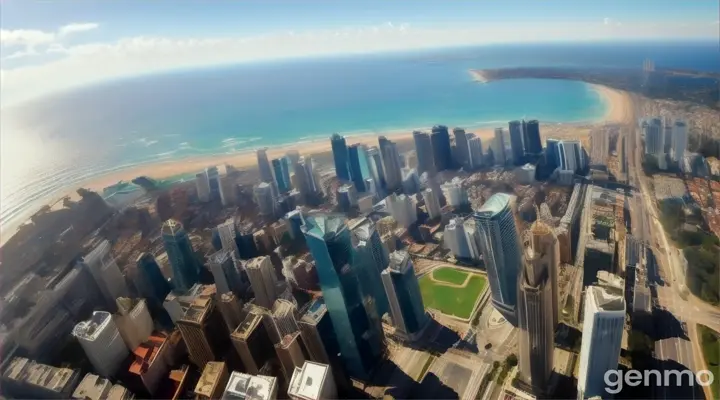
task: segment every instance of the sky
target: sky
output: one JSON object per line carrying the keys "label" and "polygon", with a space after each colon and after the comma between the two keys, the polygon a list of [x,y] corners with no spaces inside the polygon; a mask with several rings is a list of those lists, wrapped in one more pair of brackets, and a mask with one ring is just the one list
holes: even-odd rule
{"label": "sky", "polygon": [[338,0],[241,0],[237,1],[187,0],[62,0],[56,1],[0,0],[0,107],[72,88],[118,78],[172,70],[285,58],[417,49],[452,46],[533,42],[620,40],[717,39],[720,33],[718,0]]}

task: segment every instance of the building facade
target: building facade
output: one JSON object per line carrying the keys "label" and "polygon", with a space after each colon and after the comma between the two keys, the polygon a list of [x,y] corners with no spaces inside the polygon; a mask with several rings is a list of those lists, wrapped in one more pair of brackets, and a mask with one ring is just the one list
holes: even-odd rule
{"label": "building facade", "polygon": [[199,265],[189,238],[182,224],[172,219],[165,222],[162,228],[161,234],[163,241],[173,273],[172,283],[175,288],[182,291],[187,290],[197,282],[199,271]]}
{"label": "building facade", "polygon": [[419,336],[429,320],[425,310],[417,277],[416,278],[414,267],[408,253],[404,251],[396,251],[390,254],[390,261],[388,267],[382,272],[382,281],[389,300],[391,318],[397,333],[412,340]]}

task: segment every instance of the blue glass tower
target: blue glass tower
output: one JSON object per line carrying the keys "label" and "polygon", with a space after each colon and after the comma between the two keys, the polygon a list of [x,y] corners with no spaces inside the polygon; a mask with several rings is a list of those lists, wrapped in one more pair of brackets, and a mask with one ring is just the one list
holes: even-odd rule
{"label": "blue glass tower", "polygon": [[397,251],[390,254],[390,262],[388,268],[383,271],[382,276],[383,285],[389,300],[391,317],[395,327],[412,339],[416,337],[422,331],[429,319],[425,311],[425,307],[422,299],[420,287],[415,272],[414,267],[406,251]]}
{"label": "blue glass tower", "polygon": [[353,267],[354,254],[350,232],[345,223],[344,215],[321,213],[313,213],[306,218],[303,229],[308,247],[315,261],[320,284],[336,335],[341,355],[350,375],[360,378],[367,378],[370,371],[379,361],[383,353],[384,346],[381,326],[372,306],[364,298],[356,271]]}
{"label": "blue glass tower", "polygon": [[558,148],[559,141],[558,139],[548,138],[546,141],[546,145],[545,156],[547,165],[550,165],[556,168],[559,166],[559,146]]}
{"label": "blue glass tower", "polygon": [[431,138],[434,162],[437,172],[452,168],[453,164],[449,133],[447,126],[440,125],[432,128]]}
{"label": "blue glass tower", "polygon": [[387,253],[382,245],[382,241],[372,221],[366,218],[363,218],[353,223],[350,227],[356,254],[353,266],[357,271],[358,276],[364,295],[374,297],[375,311],[380,318],[388,311],[388,300],[382,283],[381,272],[388,266],[389,258]]}
{"label": "blue glass tower", "polygon": [[171,286],[168,281],[161,272],[160,268],[155,259],[150,253],[142,253],[138,258],[136,264],[140,274],[140,278],[142,283],[138,289],[143,297],[149,299],[151,298],[162,303],[171,290]]}
{"label": "blue glass tower", "polygon": [[337,134],[333,134],[331,137],[331,144],[333,155],[334,164],[336,171],[336,175],[340,181],[350,181],[349,165],[348,160],[348,149],[346,143],[345,138]]}
{"label": "blue glass tower", "polygon": [[516,324],[517,283],[521,269],[522,257],[522,248],[513,213],[514,197],[503,193],[497,193],[490,197],[486,202],[474,215],[480,248],[485,264],[490,285],[493,304],[498,311],[502,313],[509,322]]}
{"label": "blue glass tower", "polygon": [[286,193],[290,190],[289,186],[289,182],[285,180],[285,174],[283,170],[283,162],[279,159],[274,159],[271,161],[276,184],[279,192],[282,193]]}
{"label": "blue glass tower", "polygon": [[293,240],[298,241],[304,242],[304,236],[301,228],[304,223],[302,214],[300,210],[301,209],[297,209],[286,213],[285,217],[288,221],[290,226],[290,233]]}
{"label": "blue glass tower", "polygon": [[526,154],[531,154],[536,155],[542,153],[542,145],[540,136],[539,123],[537,120],[531,120],[527,122],[523,121],[523,131],[524,135],[523,139],[525,151]]}
{"label": "blue glass tower", "polygon": [[511,151],[514,165],[522,165],[524,161],[524,153],[525,153],[523,141],[523,126],[519,120],[509,121],[509,134],[511,147]]}
{"label": "blue glass tower", "polygon": [[367,155],[363,146],[355,143],[348,148],[349,166],[351,179],[354,184],[357,191],[362,192],[369,191],[365,184],[365,179],[371,178],[368,165]]}
{"label": "blue glass tower", "polygon": [[171,265],[173,272],[173,277],[172,282],[176,289],[183,291],[188,290],[193,284],[197,283],[200,266],[195,256],[190,240],[181,223],[172,219],[165,222],[162,229],[162,237],[165,249],[168,255],[168,259]]}

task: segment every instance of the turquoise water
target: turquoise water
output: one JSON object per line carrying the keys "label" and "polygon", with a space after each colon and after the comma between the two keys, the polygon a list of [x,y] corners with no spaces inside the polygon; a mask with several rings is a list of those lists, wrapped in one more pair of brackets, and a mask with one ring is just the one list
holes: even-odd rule
{"label": "turquoise water", "polygon": [[605,107],[599,97],[583,83],[562,81],[520,80],[480,84],[472,81],[468,69],[513,66],[572,65],[641,66],[643,58],[652,56],[658,66],[691,67],[688,63],[704,64],[698,68],[717,70],[717,61],[706,56],[713,46],[601,45],[516,46],[469,48],[395,54],[363,55],[322,59],[281,61],[168,73],[113,82],[55,96],[4,112],[2,123],[3,141],[2,192],[0,220],[5,224],[29,206],[39,204],[55,192],[106,173],[144,163],[211,154],[240,152],[259,147],[324,139],[334,132],[353,134],[430,127],[436,124],[470,127],[483,126],[507,126],[507,121],[522,117],[561,122],[591,121],[603,115]]}

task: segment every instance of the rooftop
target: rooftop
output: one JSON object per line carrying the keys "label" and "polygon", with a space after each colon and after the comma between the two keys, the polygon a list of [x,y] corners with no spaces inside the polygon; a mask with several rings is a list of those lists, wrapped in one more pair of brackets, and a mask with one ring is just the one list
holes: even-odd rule
{"label": "rooftop", "polygon": [[599,311],[625,311],[625,302],[622,294],[615,294],[611,293],[605,288],[598,286],[589,286],[589,293],[594,299],[594,301]]}
{"label": "rooftop", "polygon": [[320,212],[318,213],[310,213],[305,220],[305,224],[303,229],[306,233],[326,240],[336,236],[345,229],[347,228],[345,224],[346,217],[342,214],[334,213],[326,213]]}
{"label": "rooftop", "polygon": [[170,219],[163,224],[162,231],[162,235],[175,236],[184,233],[183,225],[178,220]]}
{"label": "rooftop", "polygon": [[249,313],[243,321],[235,330],[231,335],[233,338],[242,339],[247,339],[257,326],[261,323],[262,319],[261,315],[253,313]]}
{"label": "rooftop", "polygon": [[84,377],[73,393],[72,398],[91,400],[104,400],[107,396],[111,388],[112,384],[109,380],[90,373],[87,373]]}
{"label": "rooftop", "polygon": [[222,374],[227,370],[224,362],[217,362],[213,361],[207,363],[197,384],[194,390],[196,394],[208,397],[208,398],[212,396]]}
{"label": "rooftop", "polygon": [[389,260],[390,260],[388,268],[393,271],[401,273],[405,272],[408,267],[411,266],[409,255],[407,251],[402,250],[398,250],[393,252],[389,254]]}
{"label": "rooftop", "polygon": [[324,302],[323,298],[317,298],[311,302],[306,312],[302,315],[301,319],[302,321],[311,322],[315,323],[321,319],[323,315],[327,312],[327,307]]}
{"label": "rooftop", "polygon": [[30,384],[42,387],[55,392],[62,392],[75,373],[72,369],[66,368],[59,368],[43,364],[40,364],[26,358],[20,357],[15,357],[10,362],[3,374],[4,378],[20,382],[24,381]]}
{"label": "rooftop", "polygon": [[266,400],[271,398],[275,393],[276,379],[275,377],[259,375],[255,376],[235,371],[233,371],[226,386],[222,398],[256,400]]}
{"label": "rooftop", "polygon": [[479,213],[486,214],[490,217],[494,216],[508,208],[511,200],[511,196],[507,194],[503,193],[496,193],[489,198],[482,206],[477,212]]}
{"label": "rooftop", "polygon": [[96,340],[100,334],[110,323],[112,320],[111,314],[105,311],[95,311],[89,320],[80,322],[73,328],[73,335],[79,338],[87,340]]}
{"label": "rooftop", "polygon": [[327,365],[314,362],[306,361],[302,368],[296,367],[291,379],[288,390],[288,394],[306,399],[319,399],[321,394],[322,388],[329,371],[329,366]]}
{"label": "rooftop", "polygon": [[209,313],[211,309],[212,305],[212,297],[208,296],[199,296],[194,299],[192,303],[185,313],[180,321],[195,323],[199,323],[203,322],[206,317]]}

